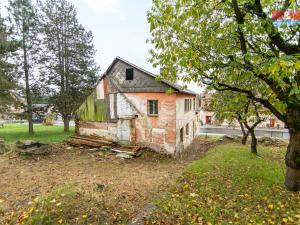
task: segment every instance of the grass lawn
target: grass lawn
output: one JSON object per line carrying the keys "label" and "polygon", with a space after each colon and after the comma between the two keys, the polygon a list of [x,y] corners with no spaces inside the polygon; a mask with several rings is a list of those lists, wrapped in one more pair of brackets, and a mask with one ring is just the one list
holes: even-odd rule
{"label": "grass lawn", "polygon": [[74,127],[70,127],[70,132],[68,133],[64,133],[63,130],[63,126],[52,126],[34,125],[34,135],[29,135],[28,132],[28,125],[24,124],[5,124],[4,128],[0,128],[0,138],[4,138],[4,140],[8,143],[14,143],[19,140],[33,140],[50,143],[57,142],[59,142],[67,138],[70,134],[74,132]]}
{"label": "grass lawn", "polygon": [[259,147],[259,156],[251,155],[247,146],[242,146],[238,144],[224,144],[216,147],[212,150],[203,158],[192,163],[186,170],[172,191],[166,193],[154,203],[159,207],[152,213],[148,219],[149,224],[261,224],[300,224],[300,194],[286,192],[283,186],[284,178],[284,157],[285,149],[273,147]]}

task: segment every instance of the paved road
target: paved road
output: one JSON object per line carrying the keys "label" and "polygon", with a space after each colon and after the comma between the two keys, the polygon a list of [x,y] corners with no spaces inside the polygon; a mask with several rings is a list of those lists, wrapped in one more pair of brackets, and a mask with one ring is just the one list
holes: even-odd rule
{"label": "paved road", "polygon": [[[231,128],[216,126],[201,126],[200,129],[199,134],[202,135],[242,135],[242,133],[240,129],[238,128]],[[273,137],[285,139],[289,139],[289,134],[287,129],[273,129],[261,128],[257,128],[255,131],[256,136],[261,137]]]}

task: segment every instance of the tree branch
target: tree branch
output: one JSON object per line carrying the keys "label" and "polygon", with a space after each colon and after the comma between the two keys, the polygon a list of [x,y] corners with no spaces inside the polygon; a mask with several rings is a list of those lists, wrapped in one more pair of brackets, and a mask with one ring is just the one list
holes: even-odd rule
{"label": "tree branch", "polygon": [[216,90],[223,91],[228,90],[245,94],[247,97],[255,101],[260,103],[265,107],[271,111],[277,118],[285,122],[287,121],[287,117],[277,110],[268,100],[261,98],[257,97],[249,90],[247,90],[236,87],[226,84],[218,82],[217,85],[219,86],[213,85],[213,86]]}

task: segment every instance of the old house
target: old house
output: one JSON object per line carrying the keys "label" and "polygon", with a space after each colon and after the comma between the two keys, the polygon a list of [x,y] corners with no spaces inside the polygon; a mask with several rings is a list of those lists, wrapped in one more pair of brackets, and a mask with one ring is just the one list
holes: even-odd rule
{"label": "old house", "polygon": [[196,94],[188,90],[182,90],[181,86],[164,80],[160,81],[156,80],[155,75],[144,70],[121,58],[117,57],[98,81],[96,88],[93,92],[79,108],[76,113],[78,120],[76,129],[79,134],[86,135],[95,135],[100,136],[106,139],[120,142],[140,145],[149,147],[157,151],[165,152],[172,154],[182,150],[190,144],[195,137],[199,124],[198,114],[196,111]]}

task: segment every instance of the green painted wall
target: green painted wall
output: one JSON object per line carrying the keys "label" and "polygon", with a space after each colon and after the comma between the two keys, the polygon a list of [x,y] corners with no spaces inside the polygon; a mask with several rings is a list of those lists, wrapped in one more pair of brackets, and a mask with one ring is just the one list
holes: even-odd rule
{"label": "green painted wall", "polygon": [[105,99],[101,100],[97,99],[95,90],[85,101],[79,108],[76,112],[76,115],[79,120],[89,122],[102,122],[107,120],[107,104]]}

